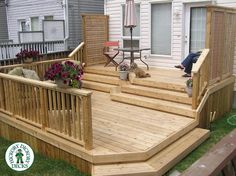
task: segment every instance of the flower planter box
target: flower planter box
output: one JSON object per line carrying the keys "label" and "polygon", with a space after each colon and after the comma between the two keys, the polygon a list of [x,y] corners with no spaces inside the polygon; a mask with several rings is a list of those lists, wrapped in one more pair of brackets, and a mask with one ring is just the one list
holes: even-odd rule
{"label": "flower planter box", "polygon": [[185,89],[189,97],[192,97],[192,87],[186,87]]}
{"label": "flower planter box", "polygon": [[119,71],[119,75],[121,80],[127,80],[128,78],[128,71]]}

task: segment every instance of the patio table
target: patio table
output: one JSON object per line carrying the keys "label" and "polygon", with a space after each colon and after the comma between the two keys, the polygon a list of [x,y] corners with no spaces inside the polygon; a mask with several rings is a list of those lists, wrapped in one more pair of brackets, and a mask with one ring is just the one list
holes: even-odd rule
{"label": "patio table", "polygon": [[[123,58],[121,62],[119,63],[117,67],[123,62],[124,62],[125,59],[129,59],[130,61],[130,65],[132,65],[132,62],[133,64],[135,59],[139,59],[142,62],[147,66],[147,70],[149,70],[149,67],[147,63],[142,60],[142,51],[146,50],[150,50],[150,48],[138,48],[132,47],[134,48],[117,48],[113,50],[115,50],[122,51],[123,53]],[[125,57],[125,53],[127,52],[131,54],[130,55],[129,57]],[[134,53],[139,53],[139,56],[136,56],[135,58]]]}

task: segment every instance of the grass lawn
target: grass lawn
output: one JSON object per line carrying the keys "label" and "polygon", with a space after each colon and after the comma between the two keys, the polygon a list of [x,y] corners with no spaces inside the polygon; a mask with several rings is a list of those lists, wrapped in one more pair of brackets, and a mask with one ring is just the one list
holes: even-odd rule
{"label": "grass lawn", "polygon": [[84,176],[86,175],[80,173],[77,169],[67,163],[63,161],[57,160],[53,160],[36,153],[35,156],[33,165],[27,170],[25,171],[19,172],[15,171],[8,167],[8,166],[5,161],[5,153],[7,149],[14,142],[10,142],[0,137],[0,175],[3,176]]}
{"label": "grass lawn", "polygon": [[233,126],[228,123],[227,120],[230,116],[235,115],[236,115],[236,109],[234,110],[233,110],[229,113],[225,114],[222,118],[217,120],[211,124],[211,130],[210,137],[195,150],[191,153],[174,167],[169,173],[170,173],[174,170],[178,170],[176,171],[182,172],[188,168],[190,166],[203,155],[215,144],[222,138],[231,131],[236,128],[236,126]]}
{"label": "grass lawn", "polygon": [[[30,169],[22,172],[17,172],[10,169],[7,165],[5,161],[5,152],[12,143],[0,137],[0,175],[3,176],[30,176],[86,176],[82,174],[76,169],[65,162],[62,161],[49,159],[39,154],[35,154],[35,159],[33,164]],[[231,110],[233,111],[223,116],[225,117],[215,121],[211,126],[212,129],[211,134],[209,139],[207,140],[172,169],[169,173],[174,170],[178,170],[178,171],[182,172],[198,159],[205,153],[216,143],[224,136],[234,129],[236,126],[233,126],[227,123],[227,120],[229,116],[236,115],[236,110]]]}

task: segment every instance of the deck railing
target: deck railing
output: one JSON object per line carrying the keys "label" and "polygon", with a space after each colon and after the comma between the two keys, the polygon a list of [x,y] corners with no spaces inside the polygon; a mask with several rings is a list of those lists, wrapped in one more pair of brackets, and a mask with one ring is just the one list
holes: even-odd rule
{"label": "deck railing", "polygon": [[[69,51],[59,51],[55,52],[52,52],[44,54],[40,54],[39,56],[35,58],[34,62],[41,61],[52,60],[54,59],[67,58],[69,53],[71,52]],[[0,60],[0,66],[4,66],[9,65],[19,64],[23,62],[18,60],[19,59],[13,58],[12,59],[8,59]]]}
{"label": "deck railing", "polygon": [[93,143],[92,136],[92,125],[91,102],[91,91],[70,88],[68,89],[62,89],[54,84],[46,82],[32,80],[20,77],[0,73],[0,112],[8,114],[12,118],[31,125],[43,131],[43,132],[52,134],[64,139],[75,143],[83,147],[89,151],[92,147]]}
{"label": "deck railing", "polygon": [[83,54],[84,50],[84,42],[82,42],[69,54],[69,58],[73,60],[80,61],[82,64],[83,62],[83,58],[84,52]]}
{"label": "deck railing", "polygon": [[209,71],[210,65],[209,49],[204,49],[197,62],[193,66],[192,70],[193,78],[193,84],[192,101],[192,105],[193,109],[196,109],[200,102],[206,90],[209,83]]}
{"label": "deck railing", "polygon": [[62,59],[50,60],[35,62],[29,63],[31,64],[19,64],[4,66],[0,67],[0,72],[4,73],[8,73],[8,72],[16,67],[23,67],[23,68],[32,70],[36,71],[36,72],[41,80],[45,79],[44,78],[44,75],[45,73],[52,64],[64,61],[69,60],[69,58],[64,58]]}
{"label": "deck railing", "polygon": [[25,49],[30,50],[35,50],[39,51],[40,54],[43,54],[51,52],[59,51],[63,51],[65,50],[64,45],[64,41],[48,41],[44,42],[40,42],[28,43],[8,44],[0,44],[0,60],[16,58],[16,54]]}

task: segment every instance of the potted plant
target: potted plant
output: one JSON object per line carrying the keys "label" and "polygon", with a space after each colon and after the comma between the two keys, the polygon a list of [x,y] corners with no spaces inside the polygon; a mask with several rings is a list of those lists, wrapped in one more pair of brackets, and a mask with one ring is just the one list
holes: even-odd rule
{"label": "potted plant", "polygon": [[128,64],[124,63],[120,65],[119,66],[119,75],[121,80],[127,80],[129,71],[129,67]]}
{"label": "potted plant", "polygon": [[29,63],[33,62],[36,58],[38,55],[39,57],[39,52],[34,50],[22,50],[22,51],[16,54],[17,59],[21,62],[23,61],[25,63]]}
{"label": "potted plant", "polygon": [[53,80],[58,86],[63,88],[70,87],[77,88],[81,88],[82,84],[82,81],[81,81],[83,74],[83,70],[81,64],[77,64],[70,61],[67,61],[63,63],[56,63],[52,64],[50,68],[46,71],[45,76],[44,76],[46,80]]}
{"label": "potted plant", "polygon": [[192,97],[192,90],[193,84],[193,80],[194,79],[190,78],[186,81],[186,88],[185,89],[189,97]]}

